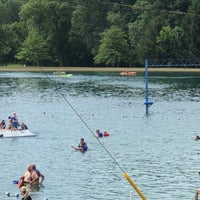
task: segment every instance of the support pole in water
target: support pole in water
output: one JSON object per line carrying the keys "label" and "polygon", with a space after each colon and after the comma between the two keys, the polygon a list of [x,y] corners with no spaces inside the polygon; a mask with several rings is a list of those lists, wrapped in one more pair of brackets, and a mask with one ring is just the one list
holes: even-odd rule
{"label": "support pole in water", "polygon": [[148,109],[153,103],[154,102],[150,102],[148,99],[148,61],[149,60],[145,59],[145,83],[146,89],[145,87],[146,91],[145,89],[146,93],[146,96],[145,94],[146,98],[146,103],[145,101],[146,109],[146,114],[148,114]]}
{"label": "support pole in water", "polygon": [[124,175],[124,176],[135,190],[139,195],[142,199],[142,200],[146,200],[146,198],[143,194],[139,189],[137,186],[131,179],[127,173],[122,174]]}
{"label": "support pole in water", "polygon": [[132,191],[130,191],[130,200],[132,200]]}

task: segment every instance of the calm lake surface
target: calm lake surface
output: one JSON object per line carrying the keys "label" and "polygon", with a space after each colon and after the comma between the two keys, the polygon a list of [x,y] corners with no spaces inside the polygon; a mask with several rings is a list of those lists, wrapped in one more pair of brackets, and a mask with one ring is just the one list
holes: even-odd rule
{"label": "calm lake surface", "polygon": [[[145,115],[145,82],[144,73],[131,77],[121,76],[117,73],[75,74],[67,79],[48,73],[0,72],[0,120],[6,119],[15,111],[19,119],[27,124],[31,132],[35,133],[37,137],[23,138],[0,138],[0,199],[16,199],[16,197],[4,197],[5,192],[9,192],[13,195],[19,192],[17,186],[12,182],[24,174],[28,164],[34,163],[45,176],[44,186],[39,191],[31,192],[32,200],[42,200],[46,198],[50,200],[82,199],[93,200],[115,200],[141,199],[123,175],[123,171],[128,173],[131,178],[149,200],[165,200],[194,199],[195,190],[200,188],[200,178],[198,174],[200,167],[200,142],[193,139],[200,133],[199,115],[200,111],[200,74],[156,73],[149,74],[149,99],[155,103],[149,108],[149,114]],[[90,149],[84,154],[74,151],[70,145],[78,145],[81,136],[85,139]],[[109,137],[103,138],[98,141],[93,135],[96,129],[105,130],[111,133]]]}

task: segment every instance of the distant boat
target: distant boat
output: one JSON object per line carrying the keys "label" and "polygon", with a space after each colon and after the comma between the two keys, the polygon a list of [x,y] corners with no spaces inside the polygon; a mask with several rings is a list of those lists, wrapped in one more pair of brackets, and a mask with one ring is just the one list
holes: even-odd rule
{"label": "distant boat", "polygon": [[20,137],[29,137],[34,136],[36,135],[31,132],[31,131],[27,129],[23,130],[17,129],[18,130],[4,129],[0,129],[0,138],[5,138]]}
{"label": "distant boat", "polygon": [[64,75],[66,73],[62,71],[56,71],[58,72],[53,72],[54,75]]}
{"label": "distant boat", "polygon": [[73,74],[60,74],[59,76],[64,78],[73,76]]}
{"label": "distant boat", "polygon": [[64,78],[69,77],[74,75],[72,74],[66,74],[66,73],[62,71],[57,71],[59,72],[53,72],[54,75],[57,75]]}
{"label": "distant boat", "polygon": [[136,72],[130,71],[123,71],[125,72],[120,72],[120,75],[127,76],[133,76],[137,74]]}

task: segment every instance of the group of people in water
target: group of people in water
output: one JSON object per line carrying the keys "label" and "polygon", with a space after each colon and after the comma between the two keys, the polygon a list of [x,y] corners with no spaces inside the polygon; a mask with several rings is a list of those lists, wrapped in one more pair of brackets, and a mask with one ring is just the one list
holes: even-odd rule
{"label": "group of people in water", "polygon": [[29,195],[30,187],[31,186],[35,186],[42,185],[43,182],[45,178],[45,176],[37,169],[35,164],[30,164],[29,166],[28,164],[27,170],[21,178],[20,176],[20,180],[18,182],[18,186],[20,190],[22,196],[22,200],[32,200],[31,196]]}
{"label": "group of people in water", "polygon": [[8,117],[8,125],[6,128],[6,124],[5,120],[2,120],[1,124],[0,122],[0,129],[9,129],[13,131],[16,130],[24,130],[28,129],[27,125],[26,124],[22,122],[20,123],[16,114],[16,112],[13,112],[13,115]]}
{"label": "group of people in water", "polygon": [[[35,164],[31,164],[29,165],[28,165],[27,169],[23,176],[21,177],[20,178],[17,184],[18,184],[19,189],[22,196],[22,200],[32,200],[32,199],[29,192],[30,192],[30,186],[37,186],[42,185],[43,182],[45,178],[45,176],[37,169]],[[80,142],[77,147],[71,146],[75,149],[83,153],[87,151],[88,149],[87,143],[83,140],[85,139],[81,137]],[[98,138],[110,136],[108,135],[110,134],[105,131],[103,133],[98,130],[97,129],[94,135]],[[17,127],[15,126],[14,126],[15,128]],[[15,120],[14,122],[16,122]]]}
{"label": "group of people in water", "polygon": [[[81,138],[79,143],[78,146],[78,147],[71,146],[73,147],[71,148],[75,148],[74,149],[79,151],[83,153],[87,151],[88,149],[87,143],[84,141],[84,138]],[[110,134],[106,131],[102,132],[98,129],[97,129],[94,135],[96,138],[108,137],[109,135]]]}

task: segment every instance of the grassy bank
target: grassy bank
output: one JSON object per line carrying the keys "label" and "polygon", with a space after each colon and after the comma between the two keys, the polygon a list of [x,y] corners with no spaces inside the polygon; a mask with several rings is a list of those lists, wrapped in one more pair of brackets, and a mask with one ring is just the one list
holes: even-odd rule
{"label": "grassy bank", "polygon": [[[140,68],[132,67],[126,68],[108,67],[33,67],[27,66],[25,67],[21,65],[10,65],[6,66],[0,66],[0,71],[14,71],[18,72],[22,71],[27,72],[40,72],[38,71],[53,72],[59,71],[68,72],[121,72],[126,70],[138,72],[144,72],[145,70],[145,68]],[[200,72],[200,68],[157,68],[149,67],[149,72]]]}

